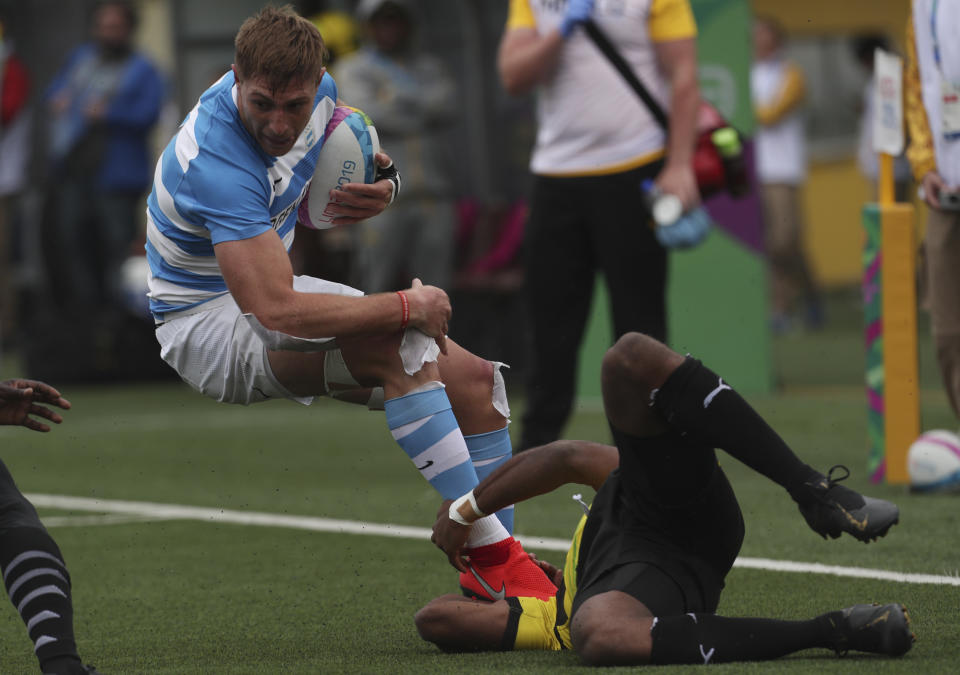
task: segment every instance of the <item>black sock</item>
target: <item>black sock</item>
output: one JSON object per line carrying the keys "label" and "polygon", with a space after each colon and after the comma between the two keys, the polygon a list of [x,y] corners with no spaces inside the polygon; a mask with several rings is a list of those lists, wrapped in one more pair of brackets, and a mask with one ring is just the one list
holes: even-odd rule
{"label": "black sock", "polygon": [[721,449],[763,475],[791,491],[805,482],[822,478],[820,474],[799,459],[782,439],[744,399],[726,383],[698,360],[689,357],[670,376],[654,396],[653,406],[676,431],[702,444]]}
{"label": "black sock", "polygon": [[79,672],[80,660],[75,643],[69,574],[59,549],[48,533],[40,527],[15,527],[0,531],[0,568],[8,595],[26,625],[43,673],[62,673]]}
{"label": "black sock", "polygon": [[807,648],[830,647],[828,623],[824,616],[804,621],[787,621],[758,618],[734,618],[705,614],[687,614],[678,616],[658,617],[651,631],[652,644],[651,663],[660,665],[675,664],[697,664],[774,659]]}

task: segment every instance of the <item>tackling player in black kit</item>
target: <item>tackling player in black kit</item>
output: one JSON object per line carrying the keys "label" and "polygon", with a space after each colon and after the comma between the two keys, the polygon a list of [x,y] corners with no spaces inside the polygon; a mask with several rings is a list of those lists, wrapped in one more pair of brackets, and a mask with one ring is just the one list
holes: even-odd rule
{"label": "tackling player in black kit", "polygon": [[634,333],[622,337],[603,359],[602,381],[605,410],[617,448],[583,441],[559,441],[515,456],[472,491],[442,508],[432,537],[457,569],[466,570],[462,547],[472,521],[503,506],[548,492],[565,483],[589,484],[599,491],[577,529],[563,571],[541,562],[559,588],[555,599],[507,598],[490,603],[452,595],[435,598],[415,615],[420,636],[447,650],[574,649],[585,663],[597,665],[704,663],[771,659],[807,648],[831,648],[840,653],[853,650],[900,656],[913,644],[909,618],[902,604],[858,605],[803,621],[722,617],[714,614],[725,579],[738,553],[744,533],[743,518],[729,482],[717,462],[714,448],[720,448],[786,489],[815,533],[836,538],[845,532],[866,543],[884,535],[900,516],[891,502],[865,497],[837,483],[849,474],[824,476],[799,460],[789,447],[737,393],[696,359],[682,357],[652,338]]}
{"label": "tackling player in black kit", "polygon": [[[34,507],[18,489],[7,467],[0,460],[0,568],[7,593],[25,623],[42,671],[46,675],[99,675],[93,666],[82,664],[75,645],[70,576],[58,546],[43,526]],[[50,426],[36,418],[42,418],[58,425],[62,417],[47,405],[69,410],[71,404],[53,387],[35,380],[15,379],[0,382],[0,425],[15,425],[39,432],[49,432]]]}

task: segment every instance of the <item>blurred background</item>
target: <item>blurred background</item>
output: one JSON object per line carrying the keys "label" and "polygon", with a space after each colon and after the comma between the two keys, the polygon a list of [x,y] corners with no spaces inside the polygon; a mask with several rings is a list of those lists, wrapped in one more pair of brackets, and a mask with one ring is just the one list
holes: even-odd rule
{"label": "blurred background", "polygon": [[[75,48],[91,37],[92,0],[0,0],[4,50],[16,53],[30,78],[23,114],[31,120],[22,184],[4,196],[2,265],[9,291],[3,297],[1,348],[6,370],[56,382],[163,378],[173,376],[159,360],[142,293],[143,208],[137,208],[134,238],[118,277],[120,293],[110,297],[109,280],[99,282],[100,304],[67,301],[73,283],[59,255],[55,221],[58,179],[50,167],[50,88]],[[836,356],[841,368],[857,372],[860,354],[861,205],[873,199],[875,186],[856,161],[865,85],[870,75],[858,61],[856,45],[866,37],[883,38],[893,52],[901,51],[910,4],[902,0],[807,0],[691,0],[700,29],[702,92],[748,137],[756,124],[749,106],[750,26],[753,14],[774,17],[787,33],[786,55],[803,69],[807,87],[804,115],[809,154],[809,176],[801,192],[807,220],[804,244],[811,266],[826,295],[824,350],[837,343],[831,329],[841,325],[849,343]],[[523,314],[516,299],[523,277],[517,258],[529,177],[527,165],[534,132],[533,96],[509,97],[500,86],[495,66],[497,46],[506,20],[508,0],[421,0],[415,3],[417,44],[440,57],[453,78],[457,110],[442,131],[458,218],[452,243],[454,267],[449,289],[454,299],[453,336],[481,355],[510,362],[517,372],[523,369]],[[727,337],[713,340],[720,355],[708,354],[723,372],[744,372],[740,380],[754,390],[772,390],[794,375],[788,361],[792,335],[773,335],[767,316],[767,283],[760,252],[741,242],[736,223],[719,223],[732,235],[716,235],[696,254],[676,253],[671,273],[671,342],[678,348],[699,348],[714,300],[696,268],[726,265],[747,269],[739,285],[722,289],[728,302],[754,305],[747,317],[727,317]],[[138,17],[131,44],[153,64],[163,81],[162,103],[149,130],[150,167],[202,91],[230,67],[236,28],[263,4],[262,0],[134,0]],[[304,0],[290,3],[319,26],[332,55],[331,71],[365,39],[353,0]],[[357,239],[334,229],[323,243],[330,253],[329,278],[350,279]],[[609,343],[605,309],[599,307],[583,350],[597,352]],[[737,263],[740,248],[760,262]],[[590,395],[592,375],[584,373],[583,395]],[[727,353],[748,351],[726,364]],[[341,97],[350,102],[350,88],[341,87]]]}

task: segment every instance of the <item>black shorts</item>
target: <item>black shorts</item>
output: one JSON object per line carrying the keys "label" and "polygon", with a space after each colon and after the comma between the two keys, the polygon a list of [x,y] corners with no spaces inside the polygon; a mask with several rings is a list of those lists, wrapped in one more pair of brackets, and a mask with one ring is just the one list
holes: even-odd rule
{"label": "black shorts", "polygon": [[692,612],[715,612],[726,575],[740,550],[744,532],[742,513],[712,448],[696,445],[673,433],[651,438],[631,437],[613,430],[620,454],[620,467],[611,474],[595,498],[582,536],[573,612],[591,596],[612,590],[624,591],[645,604],[657,617]]}
{"label": "black shorts", "polygon": [[688,574],[675,569],[669,572],[649,562],[626,562],[606,570],[586,587],[577,591],[572,608],[573,615],[582,603],[593,596],[610,591],[620,591],[632,596],[644,604],[654,616],[671,616],[689,612],[706,611],[700,598],[695,584]]}

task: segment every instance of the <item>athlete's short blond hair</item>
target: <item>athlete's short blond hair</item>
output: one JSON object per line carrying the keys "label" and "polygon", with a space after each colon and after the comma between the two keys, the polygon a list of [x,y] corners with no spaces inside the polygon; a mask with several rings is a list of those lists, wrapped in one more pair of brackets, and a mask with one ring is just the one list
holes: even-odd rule
{"label": "athlete's short blond hair", "polygon": [[319,81],[327,55],[322,37],[313,23],[298,15],[289,4],[279,8],[268,6],[242,23],[235,40],[235,65],[240,79],[264,77],[271,89],[282,89],[290,82],[310,78]]}

